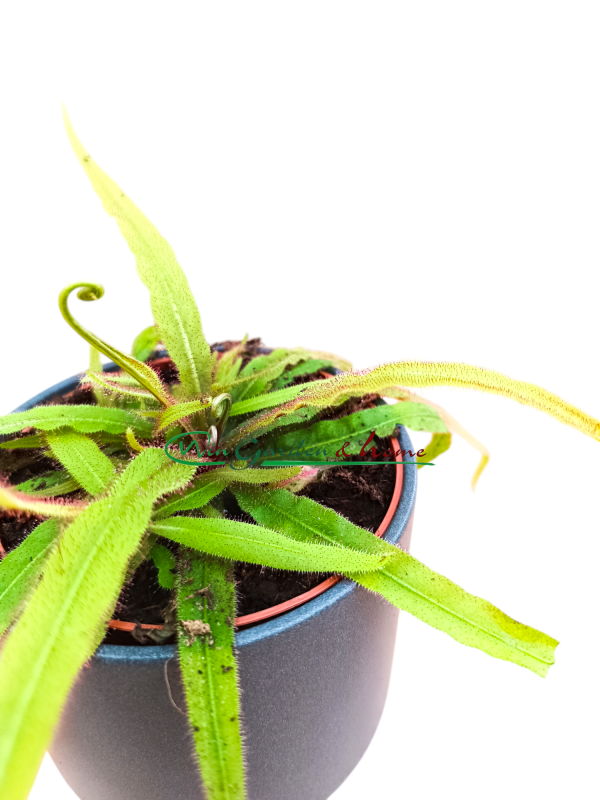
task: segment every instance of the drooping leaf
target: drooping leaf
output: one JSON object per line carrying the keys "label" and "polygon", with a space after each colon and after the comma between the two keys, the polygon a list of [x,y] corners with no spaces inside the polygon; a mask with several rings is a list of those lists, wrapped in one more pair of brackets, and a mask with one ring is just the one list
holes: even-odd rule
{"label": "drooping leaf", "polygon": [[142,362],[146,361],[156,348],[160,341],[160,333],[156,325],[152,325],[143,330],[134,340],[132,348],[132,356],[136,359]]}
{"label": "drooping leaf", "polygon": [[[401,424],[413,430],[423,430],[444,432],[448,429],[435,410],[423,404],[406,402],[393,405],[379,406],[354,413],[336,420],[328,420],[311,425],[311,429],[287,434],[277,438],[272,445],[273,450],[287,452],[295,448],[301,447],[305,450],[312,450],[315,454],[326,450],[330,458],[346,441],[345,451],[350,454],[358,453],[373,430],[380,438],[392,435],[397,425]],[[315,461],[326,456],[315,455]]]}
{"label": "drooping leaf", "polygon": [[66,470],[53,471],[23,482],[13,487],[14,491],[19,492],[36,497],[54,497],[66,494],[74,491],[80,487],[80,484],[73,478],[69,474]]}
{"label": "drooping leaf", "polygon": [[187,710],[204,785],[208,800],[245,800],[244,773],[240,724],[240,703],[235,648],[234,625],[236,610],[234,577],[231,564],[198,554],[193,550],[184,550],[181,555],[178,594],[179,637],[178,646],[180,665],[186,696]]}
{"label": "drooping leaf", "polygon": [[155,565],[158,571],[158,581],[161,587],[168,589],[173,589],[175,585],[175,558],[172,552],[164,545],[156,542],[150,551],[149,557]]}
{"label": "drooping leaf", "polygon": [[57,542],[59,530],[58,521],[51,519],[43,522],[36,527],[18,547],[6,555],[0,562],[0,637],[17,617],[40,577],[44,564]]}
{"label": "drooping leaf", "polygon": [[144,438],[152,437],[152,423],[127,410],[114,408],[102,408],[95,406],[81,405],[57,405],[55,406],[44,406],[0,417],[0,435],[19,431],[29,427],[33,427],[43,431],[49,431],[64,427],[68,427],[83,433],[102,431],[113,434],[125,433],[128,427],[132,428],[136,434]]}
{"label": "drooping leaf", "polygon": [[481,454],[481,459],[472,477],[471,486],[474,492],[478,480],[490,459],[490,454],[488,449],[470,433],[453,417],[442,407],[428,399],[419,396],[411,392],[409,393],[393,388],[389,388],[385,390],[386,396],[399,398],[404,400],[405,396],[410,398],[412,402],[420,403],[429,406],[434,409],[445,423],[450,433],[454,433],[462,438],[473,447]]}
{"label": "drooping leaf", "polygon": [[322,541],[345,544],[374,553],[389,553],[388,559],[380,570],[363,575],[350,572],[343,573],[367,588],[380,594],[395,606],[408,612],[464,644],[475,647],[495,657],[513,662],[543,676],[554,661],[553,653],[557,642],[543,633],[513,620],[486,601],[469,594],[446,578],[434,572],[408,554],[349,522],[309,498],[295,496],[283,489],[261,489],[257,487],[236,487],[233,491],[241,507],[261,524],[269,526],[301,541]]}
{"label": "drooping leaf", "polygon": [[114,475],[114,468],[112,462],[100,449],[97,444],[84,434],[74,431],[57,430],[48,432],[46,436],[49,447],[52,454],[88,493],[95,495],[103,491]]}
{"label": "drooping leaf", "polygon": [[423,462],[430,462],[449,449],[451,444],[451,433],[434,433],[430,442],[425,449],[425,452],[423,456],[417,456],[416,460],[418,465],[417,469],[421,468]]}
{"label": "drooping leaf", "polygon": [[499,373],[467,365],[450,363],[397,362],[354,373],[343,373],[326,380],[309,383],[297,397],[248,422],[240,431],[240,436],[247,436],[263,428],[279,416],[288,414],[304,405],[324,407],[341,398],[347,398],[373,392],[385,396],[393,396],[387,391],[395,387],[454,386],[465,388],[473,388],[502,395],[550,414],[562,422],[572,426],[600,441],[600,422],[554,395],[533,384],[513,380]]}
{"label": "drooping leaf", "polygon": [[4,646],[0,660],[0,686],[11,686],[11,692],[0,692],[0,717],[2,721],[2,735],[0,739],[0,796],[9,800],[25,800],[29,792],[69,691],[82,665],[89,659],[104,636],[106,623],[114,609],[129,561],[135,552],[146,529],[154,501],[165,491],[171,491],[187,479],[190,469],[171,463],[162,450],[149,448],[131,462],[109,491],[108,496],[90,504],[62,533],[60,545],[47,560],[43,579],[33,594]]}
{"label": "drooping leaf", "polygon": [[122,234],[135,257],[139,276],[149,290],[153,316],[165,346],[179,370],[182,386],[189,399],[208,396],[211,390],[211,361],[210,348],[204,336],[199,313],[187,280],[176,259],[173,250],[155,227],[124,193],[113,180],[98,167],[77,137],[67,114],[63,108],[64,123],[72,146],[107,213],[116,220]]}
{"label": "drooping leaf", "polygon": [[251,524],[225,519],[204,519],[189,517],[173,517],[166,520],[154,522],[151,529],[155,533],[184,545],[218,557],[289,570],[319,572],[339,572],[348,571],[365,572],[380,569],[388,557],[385,553],[371,554],[340,545],[332,546],[296,540],[270,529]]}

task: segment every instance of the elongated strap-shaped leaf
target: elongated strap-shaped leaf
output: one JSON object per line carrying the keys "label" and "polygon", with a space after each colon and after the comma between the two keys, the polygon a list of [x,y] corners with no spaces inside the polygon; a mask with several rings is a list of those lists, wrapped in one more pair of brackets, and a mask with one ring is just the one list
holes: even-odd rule
{"label": "elongated strap-shaped leaf", "polygon": [[181,495],[176,495],[169,499],[159,506],[154,515],[154,519],[163,519],[179,511],[190,510],[202,508],[229,484],[235,482],[258,484],[272,483],[291,478],[300,473],[300,468],[296,467],[254,468],[241,469],[228,467],[215,469],[196,478]]}
{"label": "elongated strap-shaped leaf", "polygon": [[156,432],[160,432],[174,423],[194,413],[209,407],[212,403],[203,401],[189,401],[176,404],[165,410],[159,415],[159,423]]}
{"label": "elongated strap-shaped leaf", "polygon": [[145,362],[156,348],[160,341],[160,333],[156,325],[152,325],[142,331],[135,339],[132,346],[132,356],[141,362]]}
{"label": "elongated strap-shaped leaf", "polygon": [[69,474],[66,470],[57,470],[26,481],[13,487],[14,491],[19,492],[36,497],[54,497],[66,494],[80,488],[80,484],[73,478]]}
{"label": "elongated strap-shaped leaf", "polygon": [[208,800],[244,800],[245,796],[240,717],[240,703],[235,648],[234,623],[236,610],[234,577],[232,565],[206,556],[201,556],[193,550],[184,550],[181,555],[178,594],[179,639],[178,646],[180,665],[186,696],[187,709],[200,769]]}
{"label": "elongated strap-shaped leaf", "polygon": [[5,449],[36,449],[44,446],[41,437],[37,434],[3,442],[0,442],[0,448]]}
{"label": "elongated strap-shaped leaf", "polygon": [[73,149],[108,214],[114,218],[131,251],[135,255],[138,274],[149,290],[153,315],[163,342],[178,368],[183,389],[189,399],[209,396],[211,388],[211,361],[210,348],[204,336],[199,313],[187,280],[176,259],[173,250],[155,227],[124,193],[114,181],[99,168],[76,135],[65,108],[63,111],[64,123]]}
{"label": "elongated strap-shaped leaf", "polygon": [[476,389],[501,395],[546,412],[564,423],[574,427],[600,441],[600,421],[588,415],[554,395],[535,385],[511,379],[499,373],[463,364],[444,363],[398,362],[358,372],[339,374],[329,379],[308,384],[299,396],[273,409],[255,420],[250,421],[241,431],[241,435],[248,435],[262,428],[280,415],[288,414],[303,405],[323,407],[342,397],[346,398],[373,392],[385,395],[389,387],[453,386]]}
{"label": "elongated strap-shaped leaf", "polygon": [[318,544],[307,541],[298,541],[275,531],[255,525],[226,519],[203,519],[188,517],[174,517],[167,520],[154,522],[152,526],[153,532],[184,545],[218,557],[258,564],[274,568],[300,571],[323,572],[339,572],[350,571],[365,572],[380,569],[388,557],[385,553],[369,554],[349,547]]}
{"label": "elongated strap-shaped leaf", "polygon": [[253,412],[267,408],[271,408],[280,404],[285,403],[299,396],[304,389],[304,385],[284,388],[265,394],[254,396],[247,399],[236,402],[232,405],[230,416],[239,416],[239,415]]}
{"label": "elongated strap-shaped leaf", "polygon": [[[407,402],[384,406],[379,406],[354,413],[336,420],[328,420],[314,424],[310,429],[287,434],[276,439],[272,446],[275,451],[282,450],[286,452],[299,447],[313,450],[316,458],[333,457],[333,453],[348,441],[345,451],[351,454],[359,452],[373,430],[380,438],[391,435],[399,423],[411,429],[445,432],[447,428],[436,411],[423,404]],[[322,455],[315,455],[319,450]]]}
{"label": "elongated strap-shaped leaf", "polygon": [[74,431],[67,431],[59,430],[46,433],[48,445],[52,454],[89,494],[96,495],[103,491],[114,475],[114,468],[112,462],[100,449],[97,444],[84,434]]}
{"label": "elongated strap-shaped leaf", "polygon": [[[103,369],[100,357],[100,352],[92,345],[90,345],[90,355],[89,372],[103,374]],[[101,388],[93,386],[93,392],[98,406],[107,406],[109,404]]]}
{"label": "elongated strap-shaped leaf", "polygon": [[395,551],[379,571],[363,575],[350,572],[343,573],[367,588],[377,592],[398,608],[405,610],[464,644],[475,647],[495,657],[514,662],[544,677],[554,660],[555,640],[540,632],[511,619],[485,600],[469,594],[446,578],[434,572],[411,556],[350,523],[309,498],[297,497],[283,489],[268,490],[255,487],[235,487],[234,493],[241,507],[261,524],[269,526],[301,541],[316,541],[339,542],[375,553]]}
{"label": "elongated strap-shaped leaf", "polygon": [[417,456],[417,469],[421,468],[423,464],[422,462],[430,462],[448,450],[451,445],[451,438],[452,434],[448,433],[434,433],[430,442],[425,449],[425,452],[423,456]]}
{"label": "elongated strap-shaped leaf", "polygon": [[149,558],[153,561],[158,571],[158,581],[161,587],[168,589],[173,589],[175,585],[175,558],[173,554],[166,546],[156,542],[149,553]]}
{"label": "elongated strap-shaped leaf", "polygon": [[11,510],[18,510],[38,516],[62,519],[74,519],[85,508],[86,504],[78,501],[67,503],[60,500],[45,500],[35,499],[27,495],[5,486],[0,486],[0,508]]}
{"label": "elongated strap-shaped leaf", "polygon": [[309,357],[307,352],[301,348],[296,348],[292,350],[278,349],[267,355],[258,356],[251,360],[242,370],[239,378],[234,381],[231,387],[232,396],[238,401],[261,394],[267,390],[271,383],[281,375],[287,366],[296,364],[305,360]]}
{"label": "elongated strap-shaped leaf", "polygon": [[95,389],[104,390],[122,396],[153,402],[155,398],[150,392],[135,381],[135,385],[124,385],[120,382],[113,381],[109,373],[102,373],[88,372],[81,381],[82,385],[91,384]]}
{"label": "elongated strap-shaped leaf", "polygon": [[0,434],[13,433],[28,427],[33,427],[44,431],[48,431],[63,427],[68,427],[83,433],[102,431],[113,434],[124,433],[130,426],[135,433],[143,438],[152,437],[152,423],[127,410],[114,408],[101,408],[96,406],[80,405],[57,405],[55,406],[44,406],[0,417]]}
{"label": "elongated strap-shaped leaf", "polygon": [[5,632],[7,628],[17,617],[34,587],[40,577],[44,564],[57,542],[59,527],[58,522],[54,519],[43,522],[37,526],[17,548],[4,557],[0,564],[0,636]]}
{"label": "elongated strap-shaped leaf", "polygon": [[295,378],[312,374],[333,366],[330,361],[315,359],[309,359],[303,363],[290,369],[285,371],[272,385],[273,391],[287,387]]}
{"label": "elongated strap-shaped leaf", "polygon": [[166,488],[171,491],[176,484],[174,474],[186,480],[190,470],[179,471],[160,449],[149,448],[133,460],[111,488],[107,497],[92,503],[62,533],[60,547],[53,552],[46,563],[43,579],[32,596],[4,646],[0,660],[0,685],[12,690],[0,692],[0,717],[2,721],[2,735],[0,739],[0,797],[10,800],[25,800],[29,792],[69,691],[82,665],[89,659],[104,636],[106,623],[114,609],[130,558],[134,555],[148,523],[154,502]]}

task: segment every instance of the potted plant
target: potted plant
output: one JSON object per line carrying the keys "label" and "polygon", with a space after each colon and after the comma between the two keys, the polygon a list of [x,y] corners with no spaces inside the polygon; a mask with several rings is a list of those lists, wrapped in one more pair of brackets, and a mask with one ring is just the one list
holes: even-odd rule
{"label": "potted plant", "polygon": [[[67,303],[74,290],[85,302],[102,298],[103,288],[93,283],[75,283],[59,294],[63,317],[91,346],[90,368],[83,377],[61,383],[0,420],[2,538],[0,542],[0,686],[0,795],[8,800],[26,798],[45,751],[58,728],[53,754],[70,783],[87,798],[208,798],[220,800],[327,797],[351,770],[370,740],[384,702],[398,608],[404,609],[463,643],[545,675],[554,660],[555,639],[513,620],[407,554],[418,466],[431,465],[458,433],[479,449],[482,456],[473,485],[486,465],[488,452],[444,410],[409,389],[435,385],[472,387],[501,394],[539,409],[599,440],[600,423],[547,391],[491,371],[459,364],[400,362],[356,372],[341,358],[300,348],[267,350],[247,340],[210,347],[204,336],[197,307],[171,248],[147,219],[90,157],[64,114],[69,141],[108,213],[117,220],[150,295],[155,324],[137,337],[130,357],[78,324]],[[404,428],[431,431],[431,444],[415,453]],[[125,638],[118,644],[105,643],[108,630]],[[239,613],[241,603],[255,603],[248,613]],[[100,353],[114,362],[102,369]],[[265,586],[279,602],[266,601]]]}

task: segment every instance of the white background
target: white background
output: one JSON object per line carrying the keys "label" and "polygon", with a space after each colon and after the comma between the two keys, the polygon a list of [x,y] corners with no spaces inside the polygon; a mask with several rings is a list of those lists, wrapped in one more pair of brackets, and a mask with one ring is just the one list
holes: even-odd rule
{"label": "white background", "polygon": [[[541,385],[600,418],[598,359],[600,128],[600,10],[593,2],[332,2],[302,2],[5,4],[0,27],[1,108],[0,169],[3,370],[0,412],[5,413],[42,389],[86,367],[87,347],[59,317],[58,291],[74,280],[101,281],[107,292],[100,303],[73,305],[83,323],[124,350],[151,320],[146,290],[136,276],[133,259],[70,151],[60,118],[60,103],[66,101],[76,129],[96,160],[117,180],[172,244],[196,294],[209,341],[260,335],[268,345],[304,346],[342,353],[359,368],[391,360],[451,360],[489,367]],[[465,800],[595,797],[597,790],[599,505],[600,444],[548,417],[504,399],[460,390],[432,389],[426,395],[442,404],[490,448],[493,458],[474,495],[468,486],[478,455],[459,440],[434,468],[420,470],[413,555],[515,617],[560,639],[556,664],[545,679],[466,647],[402,613],[389,700],[371,748],[333,800],[460,797]],[[31,796],[32,800],[75,798],[47,758]]]}

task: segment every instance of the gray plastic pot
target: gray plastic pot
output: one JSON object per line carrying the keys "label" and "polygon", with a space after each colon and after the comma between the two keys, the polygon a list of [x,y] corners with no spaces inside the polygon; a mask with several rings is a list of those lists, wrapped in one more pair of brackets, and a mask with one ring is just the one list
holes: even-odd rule
{"label": "gray plastic pot", "polygon": [[[385,703],[394,649],[398,611],[381,598],[345,578],[316,598],[287,613],[236,634],[247,769],[248,800],[326,800],[347,777],[363,755],[374,734]],[[174,646],[129,646],[101,645],[73,687],[50,752],[62,775],[82,800],[197,800],[204,797],[186,717],[175,707],[184,708],[183,691]],[[404,465],[401,499],[383,538],[408,550],[416,495],[416,465]],[[75,389],[79,379],[77,375],[41,393],[17,409],[22,411]],[[406,430],[399,425],[396,434],[402,449],[413,449]]]}

